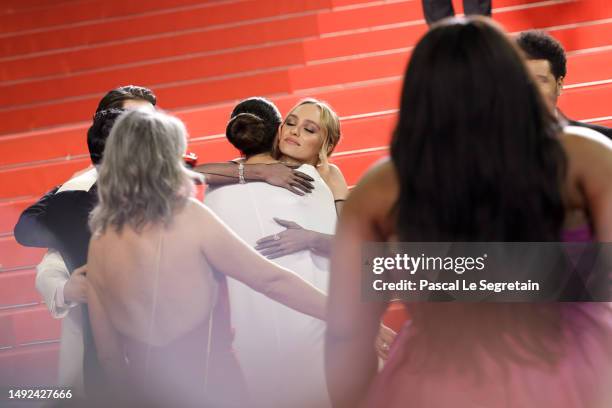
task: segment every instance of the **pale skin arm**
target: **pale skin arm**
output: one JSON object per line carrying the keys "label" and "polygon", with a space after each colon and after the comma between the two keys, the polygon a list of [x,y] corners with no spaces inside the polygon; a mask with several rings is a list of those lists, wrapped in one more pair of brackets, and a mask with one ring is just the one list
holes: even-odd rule
{"label": "pale skin arm", "polygon": [[326,319],[326,297],[322,292],[289,270],[280,267],[267,260],[247,244],[227,227],[223,222],[206,207],[195,200],[191,201],[201,208],[202,238],[202,250],[207,259],[214,268],[228,276],[240,281],[255,290],[278,302],[298,311],[322,320]]}
{"label": "pale skin arm", "polygon": [[340,169],[336,165],[329,163],[325,163],[319,167],[319,171],[322,177],[332,192],[337,213],[339,216],[345,201],[349,195],[349,191],[347,183]]}
{"label": "pale skin arm", "polygon": [[[338,216],[340,215],[345,202],[348,197],[349,193],[348,185],[340,169],[335,164],[329,164],[329,176],[326,181],[332,192],[334,199],[334,203]],[[329,257],[331,254],[331,248],[334,237],[335,236],[316,232],[310,243],[311,250],[317,254]]]}
{"label": "pale skin arm", "polygon": [[361,252],[362,244],[368,241],[379,241],[383,239],[377,231],[375,213],[381,209],[372,199],[379,176],[379,166],[368,173],[353,191],[343,210],[341,215],[333,248],[330,278],[330,290],[328,300],[328,321],[325,346],[326,378],[334,408],[353,407],[358,406],[377,370],[377,360],[374,345],[381,318],[388,304],[382,302],[363,302],[361,292]]}
{"label": "pale skin arm", "polygon": [[291,221],[274,218],[275,222],[288,229],[280,233],[267,236],[257,241],[255,249],[261,252],[263,256],[273,259],[303,250],[310,250],[319,255],[328,257],[330,256],[331,246],[334,236],[330,234],[326,234],[306,229],[296,223]]}

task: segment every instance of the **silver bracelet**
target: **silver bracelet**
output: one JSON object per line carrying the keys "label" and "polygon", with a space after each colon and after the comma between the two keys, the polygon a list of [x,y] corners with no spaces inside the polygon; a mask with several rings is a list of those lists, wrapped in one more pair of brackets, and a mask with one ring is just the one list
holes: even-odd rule
{"label": "silver bracelet", "polygon": [[239,184],[245,184],[246,182],[244,175],[244,164],[243,162],[239,162],[238,166],[238,170]]}

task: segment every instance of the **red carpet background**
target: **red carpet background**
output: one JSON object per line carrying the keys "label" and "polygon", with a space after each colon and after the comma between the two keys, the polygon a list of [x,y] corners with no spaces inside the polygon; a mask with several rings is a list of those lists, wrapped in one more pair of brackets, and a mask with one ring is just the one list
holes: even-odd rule
{"label": "red carpet background", "polygon": [[[45,251],[18,246],[11,232],[20,212],[47,191],[90,163],[86,145],[86,130],[99,99],[107,91],[120,85],[135,84],[152,88],[158,96],[159,106],[185,121],[191,136],[190,149],[199,155],[200,162],[219,161],[237,157],[236,151],[226,142],[223,133],[232,106],[241,98],[257,95],[271,97],[283,114],[300,99],[310,95],[330,102],[342,119],[343,138],[332,160],[339,165],[352,186],[368,166],[385,155],[397,112],[402,75],[413,46],[425,31],[420,0],[222,0],[3,0],[0,5],[0,384],[37,385],[53,383],[57,368],[60,322],[51,318],[34,287],[35,267]],[[493,17],[512,33],[533,28],[542,28],[561,41],[568,53],[568,73],[559,105],[568,117],[612,127],[612,5],[609,0],[493,0]],[[389,315],[392,322],[400,322],[402,314],[400,309]],[[457,13],[462,8],[455,0]]]}

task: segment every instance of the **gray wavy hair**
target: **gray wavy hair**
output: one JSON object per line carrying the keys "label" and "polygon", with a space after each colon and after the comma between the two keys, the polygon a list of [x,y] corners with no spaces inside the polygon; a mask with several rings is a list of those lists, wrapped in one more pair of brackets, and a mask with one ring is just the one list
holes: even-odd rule
{"label": "gray wavy hair", "polygon": [[97,184],[99,202],[90,215],[90,228],[94,234],[103,233],[109,225],[119,232],[127,224],[139,232],[148,223],[169,223],[175,211],[185,205],[194,188],[193,180],[202,178],[199,174],[188,170],[181,159],[187,148],[187,134],[184,124],[178,119],[157,111],[133,110],[122,114],[113,127],[106,144]]}

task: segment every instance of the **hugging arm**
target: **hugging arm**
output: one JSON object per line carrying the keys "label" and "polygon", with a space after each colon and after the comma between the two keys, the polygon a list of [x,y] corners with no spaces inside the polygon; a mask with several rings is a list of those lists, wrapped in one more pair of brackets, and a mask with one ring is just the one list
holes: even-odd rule
{"label": "hugging arm", "polygon": [[50,227],[50,219],[48,211],[49,204],[53,201],[55,194],[59,188],[58,186],[48,192],[35,203],[22,212],[18,221],[14,228],[14,235],[17,242],[24,246],[32,247],[51,248],[56,248],[57,244],[55,237]]}
{"label": "hugging arm", "polygon": [[326,316],[325,295],[319,290],[289,270],[280,267],[265,259],[233,232],[217,217],[206,207],[196,202],[202,209],[203,235],[202,250],[209,263],[217,270],[228,276],[240,281],[257,291],[276,301],[305,314],[324,320]]}
{"label": "hugging arm", "polygon": [[[318,255],[329,257],[331,253],[331,248],[334,237],[334,234],[326,234],[305,229],[298,224],[289,220],[284,220],[276,218],[274,220],[280,225],[287,229],[282,232],[264,237],[257,241],[256,249],[269,258],[273,259],[304,250],[309,250]],[[337,214],[340,214],[341,209],[349,193],[348,187],[343,175],[337,166],[326,162],[318,168],[323,179],[332,192]]]}
{"label": "hugging arm", "polygon": [[235,184],[239,182],[238,168],[238,164],[234,162],[227,162],[223,163],[208,163],[199,165],[194,168],[194,170],[205,175],[207,184],[214,185],[222,185]]}
{"label": "hugging arm", "polygon": [[[306,174],[297,170],[292,166],[288,166],[281,163],[271,163],[269,164],[260,163],[256,164],[245,164],[243,172],[244,179],[251,182],[258,181],[284,188],[298,195],[303,195],[311,191],[314,187],[312,184],[313,179]],[[194,170],[204,174],[206,178],[207,183],[211,185],[226,185],[239,183],[240,179],[239,170],[239,164],[235,162],[228,162],[224,163],[210,163],[197,166]]]}
{"label": "hugging arm", "polygon": [[275,222],[287,229],[285,231],[262,238],[257,241],[255,249],[261,252],[261,254],[271,259],[273,259],[304,250],[310,250],[319,255],[329,257],[331,250],[331,246],[334,236],[330,234],[326,234],[310,230],[305,229],[295,222],[274,218]]}
{"label": "hugging arm", "polygon": [[82,190],[72,190],[57,192],[53,194],[49,193],[40,201],[26,210],[22,215],[15,228],[16,239],[24,245],[56,249],[65,256],[65,260],[70,269],[74,268],[80,265],[71,265],[70,261],[66,256],[66,251],[70,252],[73,247],[86,247],[88,235],[86,227],[90,210],[94,207],[95,198],[94,189],[88,191]]}

